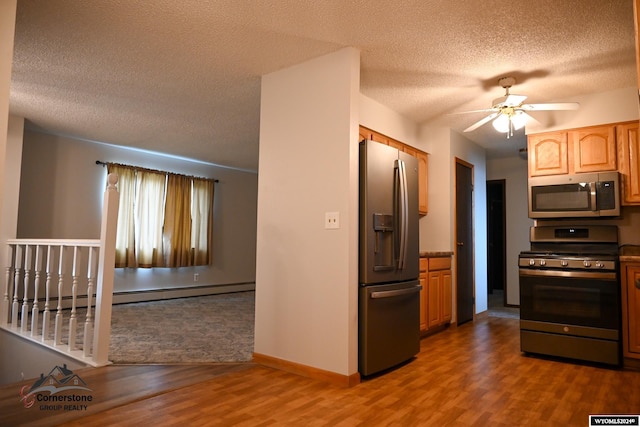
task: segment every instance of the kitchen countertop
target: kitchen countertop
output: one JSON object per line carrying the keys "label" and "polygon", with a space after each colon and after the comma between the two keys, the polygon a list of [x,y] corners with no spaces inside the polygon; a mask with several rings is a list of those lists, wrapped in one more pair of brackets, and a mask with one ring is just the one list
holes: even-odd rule
{"label": "kitchen countertop", "polygon": [[449,257],[453,255],[453,251],[421,251],[419,254],[421,258],[426,258],[445,257]]}
{"label": "kitchen countertop", "polygon": [[621,262],[640,262],[640,245],[625,245],[620,248],[619,254],[619,258]]}

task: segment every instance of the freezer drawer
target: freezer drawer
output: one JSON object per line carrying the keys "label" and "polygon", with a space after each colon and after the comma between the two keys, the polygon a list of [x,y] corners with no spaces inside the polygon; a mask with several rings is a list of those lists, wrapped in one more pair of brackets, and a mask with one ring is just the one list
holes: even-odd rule
{"label": "freezer drawer", "polygon": [[420,344],[419,319],[420,309],[420,295],[421,287],[418,280],[393,284],[373,285],[360,287],[359,296],[359,372],[365,377],[392,367],[410,359],[419,352]]}

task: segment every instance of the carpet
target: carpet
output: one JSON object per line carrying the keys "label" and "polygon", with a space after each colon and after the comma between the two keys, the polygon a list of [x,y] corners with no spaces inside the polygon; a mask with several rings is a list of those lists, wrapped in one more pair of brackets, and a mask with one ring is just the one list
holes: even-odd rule
{"label": "carpet", "polygon": [[117,364],[245,362],[252,359],[254,335],[254,323],[255,291],[243,292],[149,302],[121,304],[112,306],[112,323],[109,359]]}

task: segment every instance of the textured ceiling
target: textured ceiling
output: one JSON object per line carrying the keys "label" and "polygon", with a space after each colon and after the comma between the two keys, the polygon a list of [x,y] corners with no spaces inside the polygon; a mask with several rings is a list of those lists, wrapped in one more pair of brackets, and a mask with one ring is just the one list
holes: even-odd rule
{"label": "textured ceiling", "polygon": [[[10,111],[28,119],[29,126],[84,139],[157,151],[241,169],[258,170],[260,76],[351,45],[361,50],[361,93],[420,123],[428,122],[462,131],[484,115],[447,115],[453,112],[489,108],[493,99],[505,94],[496,81],[506,75],[517,77],[512,93],[528,95],[527,103],[569,100],[577,96],[636,86],[634,25],[632,0],[490,0],[458,2],[447,0],[395,0],[375,1],[341,0],[306,1],[100,0],[18,0]],[[509,144],[488,125],[466,135],[498,157],[506,148],[515,154],[524,144],[523,132]]]}

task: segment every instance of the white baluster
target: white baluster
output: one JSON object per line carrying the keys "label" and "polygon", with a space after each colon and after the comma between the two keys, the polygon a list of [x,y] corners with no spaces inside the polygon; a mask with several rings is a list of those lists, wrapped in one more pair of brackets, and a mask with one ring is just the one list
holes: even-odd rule
{"label": "white baluster", "polygon": [[16,250],[15,264],[14,271],[14,281],[13,299],[11,321],[12,327],[18,327],[18,313],[19,309],[18,294],[20,280],[20,276],[22,261],[22,256],[21,256],[24,252],[23,245],[17,245]]}
{"label": "white baluster", "polygon": [[93,247],[89,247],[87,270],[87,277],[88,281],[87,292],[87,311],[84,326],[83,344],[84,356],[88,358],[91,354],[93,335],[92,303],[93,290],[94,284],[94,254],[97,248]]}
{"label": "white baluster", "polygon": [[66,248],[62,245],[60,245],[59,256],[58,283],[58,299],[57,312],[55,318],[54,345],[62,345],[62,323],[63,319],[62,308],[62,298],[64,279],[64,256]]}
{"label": "white baluster", "polygon": [[45,292],[45,302],[43,316],[42,341],[45,341],[49,339],[50,329],[50,293],[52,274],[52,258],[53,254],[51,245],[47,245],[46,273]]}
{"label": "white baluster", "polygon": [[38,331],[39,310],[38,301],[38,295],[40,284],[41,277],[42,259],[42,249],[40,245],[37,245],[35,249],[35,261],[34,268],[35,272],[34,289],[34,297],[32,309],[31,322],[31,336],[36,336]]}
{"label": "white baluster", "polygon": [[72,282],[72,307],[69,322],[69,336],[68,341],[69,351],[75,350],[76,337],[77,333],[77,312],[76,308],[77,302],[78,273],[81,255],[76,244],[73,250]]}
{"label": "white baluster", "polygon": [[24,280],[23,282],[24,286],[23,301],[21,315],[21,324],[20,329],[22,333],[26,333],[28,329],[28,313],[29,309],[28,298],[28,292],[29,284],[31,273],[31,265],[32,253],[33,247],[27,244],[25,247]]}
{"label": "white baluster", "polygon": [[10,317],[9,308],[9,293],[11,281],[13,274],[15,255],[15,245],[10,244],[7,253],[7,265],[6,270],[2,304],[0,308],[0,325],[5,326],[7,325]]}

